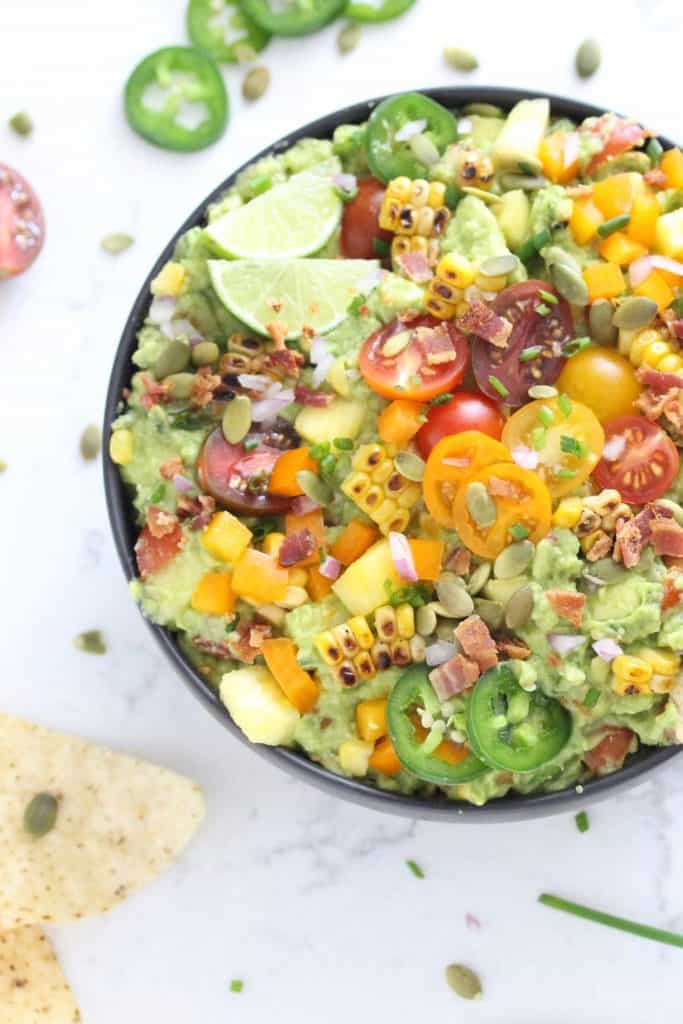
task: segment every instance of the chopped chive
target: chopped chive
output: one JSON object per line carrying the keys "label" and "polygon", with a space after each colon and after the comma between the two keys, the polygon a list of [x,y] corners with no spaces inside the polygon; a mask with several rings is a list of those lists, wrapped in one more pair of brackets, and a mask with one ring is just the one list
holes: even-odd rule
{"label": "chopped chive", "polygon": [[574,356],[591,344],[591,338],[587,336],[582,337],[578,337],[565,342],[562,347],[562,354],[567,357]]}
{"label": "chopped chive", "polygon": [[336,439],[332,442],[337,449],[347,451],[353,449],[354,443],[352,439],[347,437],[341,437]]}
{"label": "chopped chive", "polygon": [[233,979],[230,983],[230,992],[235,993],[241,993],[244,988],[244,982],[240,979]]}
{"label": "chopped chive", "polygon": [[597,232],[600,237],[605,238],[624,227],[627,226],[630,221],[630,214],[623,214],[612,218],[604,222],[597,228]]}
{"label": "chopped chive", "polygon": [[226,633],[230,633],[236,628],[239,623],[239,617],[237,614],[231,621],[227,623],[225,629]]}
{"label": "chopped chive", "polygon": [[357,295],[351,302],[348,307],[347,312],[351,315],[358,316],[361,309],[365,304],[367,300],[367,295]]}
{"label": "chopped chive", "polygon": [[558,304],[559,300],[555,295],[545,290],[541,289],[538,294],[544,301],[549,303],[552,305]]}
{"label": "chopped chive", "polygon": [[330,442],[322,442],[312,446],[310,450],[310,455],[313,460],[319,461],[326,455],[330,453]]}
{"label": "chopped chive", "polygon": [[582,704],[586,707],[591,708],[595,707],[599,700],[601,695],[599,690],[596,688],[590,688],[587,693]]}
{"label": "chopped chive", "polygon": [[393,592],[393,585],[391,580],[387,578],[384,580],[383,585],[386,594],[390,597]]}
{"label": "chopped chive", "polygon": [[390,251],[390,245],[388,241],[379,237],[375,236],[372,243],[373,251],[376,256],[383,258],[389,255]]}
{"label": "chopped chive", "polygon": [[549,228],[545,228],[534,235],[523,244],[517,253],[519,259],[523,262],[527,262],[531,259],[545,246],[553,239]]}
{"label": "chopped chive", "polygon": [[519,523],[515,523],[510,526],[509,531],[510,535],[517,541],[525,540],[529,535],[529,529],[523,524]]}
{"label": "chopped chive", "polygon": [[322,476],[328,476],[332,474],[336,467],[337,461],[334,455],[330,454],[326,454],[318,463],[319,471]]}
{"label": "chopped chive", "polygon": [[536,345],[523,349],[519,356],[519,362],[525,362],[530,361],[538,357],[543,352],[543,346],[539,345]]}
{"label": "chopped chive", "polygon": [[531,164],[525,161],[519,161],[518,166],[519,170],[522,174],[534,177],[536,176],[537,172]]}
{"label": "chopped chive", "polygon": [[635,935],[639,937],[678,947],[683,949],[683,935],[642,924],[596,910],[550,894],[543,894],[537,899],[540,903],[551,908],[569,913],[584,919]]}
{"label": "chopped chive", "polygon": [[425,877],[424,873],[418,864],[412,859],[407,859],[406,864],[412,873],[418,878],[422,879]]}
{"label": "chopped chive", "polygon": [[439,406],[448,402],[453,398],[453,394],[450,392],[446,392],[433,398],[430,403],[431,406]]}
{"label": "chopped chive", "polygon": [[337,196],[344,202],[350,202],[358,196],[359,192],[358,187],[348,191],[334,184],[333,189]]}
{"label": "chopped chive", "polygon": [[531,437],[532,447],[537,451],[541,451],[545,444],[547,433],[546,429],[542,426],[531,429]]}
{"label": "chopped chive", "polygon": [[537,417],[543,427],[548,428],[554,423],[554,415],[551,409],[546,406],[541,406],[538,412]]}
{"label": "chopped chive", "polygon": [[573,408],[570,398],[565,392],[559,395],[557,402],[559,408],[565,418],[569,418],[571,416]]}
{"label": "chopped chive", "polygon": [[584,458],[587,452],[585,444],[581,442],[576,438],[570,435],[561,435],[560,440],[560,448],[563,453],[574,455],[578,458]]}
{"label": "chopped chive", "polygon": [[588,831],[590,827],[589,819],[587,813],[584,811],[580,811],[575,817],[576,827],[580,833],[584,833]]}
{"label": "chopped chive", "polygon": [[645,151],[654,164],[658,164],[664,151],[661,144],[657,138],[652,138],[648,143]]}
{"label": "chopped chive", "polygon": [[454,209],[463,196],[462,192],[454,186],[449,184],[446,188],[444,199],[445,205],[450,209]]}
{"label": "chopped chive", "polygon": [[558,469],[555,475],[559,479],[569,479],[574,478],[577,474],[577,470],[562,467]]}
{"label": "chopped chive", "polygon": [[246,438],[243,442],[242,446],[244,451],[247,452],[256,449],[259,445],[260,441],[256,438]]}
{"label": "chopped chive", "polygon": [[550,312],[550,307],[545,304],[541,303],[535,307],[535,311],[538,315],[546,317]]}
{"label": "chopped chive", "polygon": [[493,375],[489,375],[488,380],[489,384],[503,397],[507,397],[509,395],[509,391],[505,385],[499,380],[499,378]]}
{"label": "chopped chive", "polygon": [[250,187],[253,196],[259,195],[269,190],[272,185],[272,179],[266,175],[261,175],[253,180]]}
{"label": "chopped chive", "polygon": [[157,504],[162,501],[165,495],[166,491],[166,485],[162,481],[157,487],[152,494],[150,498],[150,504]]}

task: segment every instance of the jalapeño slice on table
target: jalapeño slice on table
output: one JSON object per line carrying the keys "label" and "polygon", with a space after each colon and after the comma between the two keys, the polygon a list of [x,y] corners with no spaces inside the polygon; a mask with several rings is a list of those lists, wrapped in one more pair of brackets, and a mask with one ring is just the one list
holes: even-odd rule
{"label": "jalape\u00f1o slice on table", "polygon": [[268,44],[270,35],[248,17],[234,0],[190,0],[187,12],[187,28],[190,39],[195,46],[210,55],[214,60],[225,63],[240,63],[241,51],[258,53]]}
{"label": "jalape\u00f1o slice on table", "polygon": [[312,33],[326,26],[340,14],[346,4],[346,0],[279,0],[241,0],[240,5],[245,14],[265,31],[275,36],[299,36]]}
{"label": "jalape\u00f1o slice on table", "polygon": [[378,4],[374,2],[367,2],[367,0],[349,0],[344,13],[347,17],[357,21],[366,22],[381,22],[393,19],[401,15],[414,5],[415,0],[384,0]]}

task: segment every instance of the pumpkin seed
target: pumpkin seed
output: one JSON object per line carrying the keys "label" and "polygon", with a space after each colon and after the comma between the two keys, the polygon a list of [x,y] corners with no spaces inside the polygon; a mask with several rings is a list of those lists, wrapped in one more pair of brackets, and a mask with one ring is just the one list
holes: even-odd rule
{"label": "pumpkin seed", "polygon": [[675,520],[679,525],[683,525],[683,508],[677,503],[671,500],[664,498],[656,500],[655,504],[671,512]]}
{"label": "pumpkin seed", "polygon": [[81,436],[80,443],[80,451],[83,458],[88,461],[96,459],[101,449],[101,433],[99,427],[93,424],[89,424],[84,430]]}
{"label": "pumpkin seed", "polygon": [[107,650],[106,644],[100,630],[89,630],[77,635],[74,639],[74,646],[85,653],[101,655],[105,654]]}
{"label": "pumpkin seed", "polygon": [[513,253],[508,253],[485,259],[479,267],[479,273],[487,277],[507,276],[516,270],[519,264],[518,258]]}
{"label": "pumpkin seed", "polygon": [[173,339],[168,342],[162,350],[153,367],[153,372],[156,379],[161,380],[171,375],[182,372],[188,367],[191,357],[190,345],[178,339]]}
{"label": "pumpkin seed", "polygon": [[451,617],[458,618],[464,618],[472,613],[474,606],[473,600],[460,580],[449,573],[442,573],[435,585],[437,596],[440,603]]}
{"label": "pumpkin seed", "polygon": [[492,631],[499,630],[503,623],[504,613],[503,605],[500,602],[483,598],[476,598],[474,602],[475,611]]}
{"label": "pumpkin seed", "polygon": [[29,802],[24,810],[23,825],[25,831],[36,838],[41,838],[52,830],[55,826],[59,807],[57,799],[51,794],[44,791],[35,795]]}
{"label": "pumpkin seed", "polygon": [[530,540],[526,539],[509,545],[496,558],[493,567],[494,576],[499,579],[509,579],[523,573],[530,564],[534,556],[535,546]]}
{"label": "pumpkin seed", "polygon": [[251,401],[246,395],[239,395],[227,403],[222,417],[221,424],[223,435],[228,443],[237,444],[242,441],[249,431],[252,423],[252,410]]}
{"label": "pumpkin seed", "polygon": [[453,644],[455,640],[454,633],[454,628],[452,622],[442,621],[438,623],[436,630],[436,636],[438,640]]}
{"label": "pumpkin seed", "polygon": [[7,468],[7,464],[5,460],[1,459],[0,460],[0,473],[2,473],[6,472]]}
{"label": "pumpkin seed", "polygon": [[500,180],[501,186],[505,191],[520,189],[524,191],[536,191],[546,187],[550,184],[549,180],[543,175],[526,175],[511,173],[506,173],[502,175]]}
{"label": "pumpkin seed", "polygon": [[502,202],[503,200],[501,195],[483,190],[473,186],[462,186],[461,191],[465,194],[473,196],[481,200],[486,203],[492,204]]}
{"label": "pumpkin seed", "polygon": [[443,52],[444,59],[448,66],[456,70],[465,71],[471,71],[476,69],[479,65],[478,60],[474,54],[467,50],[459,47],[446,47]]}
{"label": "pumpkin seed", "polygon": [[433,608],[428,605],[423,605],[416,610],[416,628],[417,632],[420,636],[427,637],[433,634],[437,625],[437,615]]}
{"label": "pumpkin seed", "polygon": [[570,267],[580,276],[582,269],[580,263],[574,255],[557,245],[551,245],[543,248],[543,258],[550,269],[554,266],[560,264]]}
{"label": "pumpkin seed", "polygon": [[495,105],[486,103],[475,103],[469,104],[463,108],[463,114],[485,117],[504,118],[505,114],[501,108]]}
{"label": "pumpkin seed", "polygon": [[318,504],[325,507],[332,498],[332,489],[322,481],[317,474],[309,470],[300,470],[296,475],[296,480],[299,486],[305,495]]}
{"label": "pumpkin seed", "polygon": [[182,400],[189,399],[192,393],[195,381],[195,375],[188,372],[180,372],[164,377],[163,383],[170,385],[170,390],[171,398],[175,400]]}
{"label": "pumpkin seed", "polygon": [[488,581],[491,574],[492,567],[490,562],[483,562],[473,570],[466,585],[467,590],[470,595],[474,596],[480,592]]}
{"label": "pumpkin seed", "polygon": [[589,291],[580,271],[566,263],[557,262],[552,265],[550,275],[553,283],[558,292],[572,305],[585,306],[589,300]]}
{"label": "pumpkin seed", "polygon": [[242,84],[242,94],[245,99],[249,101],[255,101],[261,98],[266,91],[270,83],[270,71],[266,66],[261,65],[251,69],[246,75]]}
{"label": "pumpkin seed", "polygon": [[618,581],[625,577],[627,573],[626,569],[621,565],[617,563],[610,557],[606,557],[589,564],[586,568],[585,572],[601,580],[606,583],[613,583]]}
{"label": "pumpkin seed", "polygon": [[407,479],[414,482],[421,482],[423,479],[426,465],[424,461],[415,453],[407,451],[397,453],[394,459],[394,464],[397,470]]}
{"label": "pumpkin seed", "polygon": [[581,44],[576,53],[575,60],[576,71],[581,78],[587,78],[594,74],[598,69],[601,61],[601,55],[599,45],[595,39],[588,38]]}
{"label": "pumpkin seed", "polygon": [[613,326],[619,329],[638,330],[648,326],[656,316],[658,307],[655,301],[645,296],[631,296],[624,299],[618,304],[612,320]]}
{"label": "pumpkin seed", "polygon": [[469,514],[478,526],[484,528],[492,526],[498,517],[495,503],[482,482],[474,482],[468,485],[466,492],[466,502]]}
{"label": "pumpkin seed", "polygon": [[615,341],[617,337],[617,330],[613,323],[614,308],[609,300],[603,298],[595,300],[591,305],[589,312],[589,326],[591,337],[595,340],[601,342],[611,343]]}
{"label": "pumpkin seed", "polygon": [[21,111],[12,116],[8,122],[10,128],[17,134],[24,137],[28,137],[32,134],[34,125],[32,120],[28,113]]}
{"label": "pumpkin seed", "polygon": [[631,151],[610,158],[603,162],[592,176],[593,181],[599,181],[618,173],[627,173],[634,172],[644,174],[652,168],[652,161],[646,152],[638,151]]}
{"label": "pumpkin seed", "polygon": [[217,362],[220,356],[220,348],[216,343],[208,341],[204,341],[197,344],[192,350],[191,356],[194,366],[200,366],[212,365]]}
{"label": "pumpkin seed", "polygon": [[134,243],[134,239],[131,235],[124,233],[113,233],[102,238],[100,245],[103,250],[113,255],[117,255],[131,247]]}
{"label": "pumpkin seed", "polygon": [[527,585],[517,590],[510,598],[505,608],[504,622],[507,628],[513,631],[523,626],[528,620],[533,609],[534,602],[533,593],[530,586]]}
{"label": "pumpkin seed", "polygon": [[381,351],[382,357],[390,358],[399,354],[404,350],[411,341],[412,331],[404,330],[392,335],[385,343],[382,347]]}
{"label": "pumpkin seed", "polygon": [[548,385],[542,385],[532,385],[528,390],[528,394],[530,398],[539,400],[555,398],[558,396],[558,392],[555,387]]}
{"label": "pumpkin seed", "polygon": [[482,998],[482,988],[480,980],[477,974],[469,968],[463,965],[457,964],[451,964],[446,967],[446,977],[448,984],[453,991],[462,998],[469,1000],[474,1000]]}
{"label": "pumpkin seed", "polygon": [[341,55],[345,55],[353,51],[358,45],[360,41],[362,33],[361,24],[352,22],[341,27],[337,35],[337,50]]}

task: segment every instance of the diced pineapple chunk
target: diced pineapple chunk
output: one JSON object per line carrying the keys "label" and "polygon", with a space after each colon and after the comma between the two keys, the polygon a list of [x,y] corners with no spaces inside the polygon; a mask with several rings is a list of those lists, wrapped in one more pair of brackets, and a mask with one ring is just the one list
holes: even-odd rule
{"label": "diced pineapple chunk", "polygon": [[502,130],[493,146],[492,155],[497,168],[518,172],[520,163],[529,165],[537,173],[542,171],[542,165],[539,156],[539,148],[548,126],[550,111],[550,102],[544,99],[523,100],[517,103],[509,113]]}
{"label": "diced pineapple chunk", "polygon": [[179,263],[171,261],[164,266],[156,277],[151,282],[151,291],[154,296],[172,296],[176,297],[180,295],[185,281],[186,273],[185,268]]}
{"label": "diced pineapple chunk", "polygon": [[343,437],[354,439],[360,431],[365,417],[365,408],[362,403],[348,398],[338,397],[325,407],[304,406],[296,417],[295,428],[302,437],[311,444],[318,444],[332,441],[336,438]]}
{"label": "diced pineapple chunk", "polygon": [[514,252],[521,248],[529,235],[530,204],[527,194],[519,188],[502,194],[501,203],[495,203],[494,212],[509,248]]}
{"label": "diced pineapple chunk", "polygon": [[285,696],[282,689],[265,666],[254,665],[226,673],[223,677],[220,686],[220,697],[235,723],[251,742],[275,746],[292,744],[296,727],[300,717],[299,713]]}
{"label": "diced pineapple chunk", "polygon": [[341,769],[347,775],[361,777],[367,774],[369,766],[369,761],[374,749],[375,744],[357,739],[351,739],[342,743],[338,750],[338,756]]}
{"label": "diced pineapple chunk", "polygon": [[215,514],[201,538],[202,545],[216,557],[224,561],[233,563],[239,560],[251,541],[252,533],[245,525],[228,511],[221,511]]}
{"label": "diced pineapple chunk", "polygon": [[658,252],[670,258],[677,259],[683,258],[683,207],[659,217],[656,228],[656,247]]}
{"label": "diced pineapple chunk", "polygon": [[389,581],[393,589],[397,589],[404,585],[399,576],[393,561],[388,540],[381,540],[370,548],[346,569],[333,585],[333,590],[353,615],[366,615],[387,602],[387,589],[384,582]]}

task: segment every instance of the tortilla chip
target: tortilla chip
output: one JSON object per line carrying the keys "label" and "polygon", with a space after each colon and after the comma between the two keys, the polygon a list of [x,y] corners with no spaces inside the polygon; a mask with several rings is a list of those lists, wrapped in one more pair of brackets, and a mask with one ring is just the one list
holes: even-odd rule
{"label": "tortilla chip", "polygon": [[82,1019],[74,996],[62,972],[58,961],[47,937],[38,926],[29,926],[0,933],[0,1024],[79,1024]]}
{"label": "tortilla chip", "polygon": [[[67,921],[106,910],[160,874],[188,842],[204,816],[204,801],[199,787],[190,780],[165,769],[5,715],[0,715],[0,929],[11,929],[24,924]],[[24,812],[30,801],[39,793],[49,793],[59,800],[55,826],[43,836],[36,838],[24,828]]]}

